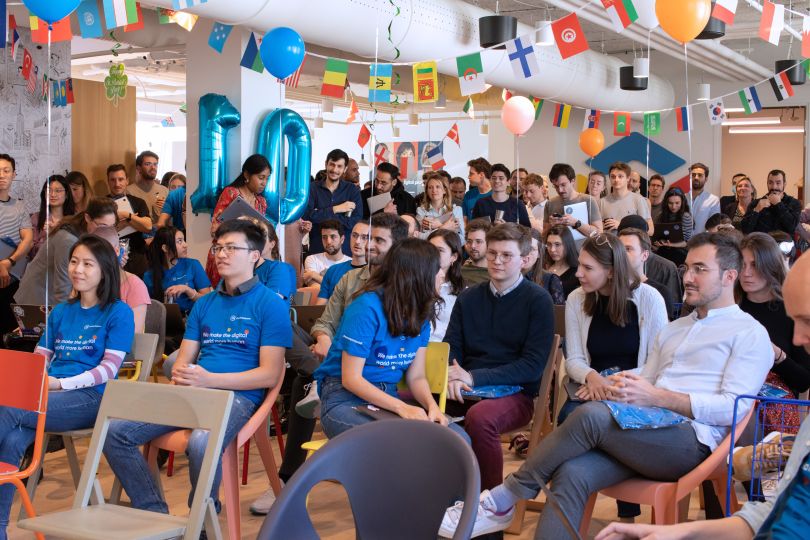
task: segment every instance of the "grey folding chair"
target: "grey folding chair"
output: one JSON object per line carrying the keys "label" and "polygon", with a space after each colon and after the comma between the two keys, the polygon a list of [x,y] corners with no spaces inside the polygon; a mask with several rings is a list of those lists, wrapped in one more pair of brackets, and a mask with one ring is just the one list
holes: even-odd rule
{"label": "grey folding chair", "polygon": [[[67,539],[109,540],[164,539],[181,537],[185,540],[197,540],[204,526],[209,539],[221,540],[222,536],[213,501],[210,494],[234,394],[228,391],[168,385],[142,384],[126,381],[110,381],[105,391],[82,472],[80,482],[72,509],[18,521],[19,528]],[[209,430],[209,435],[198,483],[188,516],[175,516],[110,504],[101,501],[93,506],[89,504],[110,422],[115,419],[128,420],[175,426],[179,428]]]}

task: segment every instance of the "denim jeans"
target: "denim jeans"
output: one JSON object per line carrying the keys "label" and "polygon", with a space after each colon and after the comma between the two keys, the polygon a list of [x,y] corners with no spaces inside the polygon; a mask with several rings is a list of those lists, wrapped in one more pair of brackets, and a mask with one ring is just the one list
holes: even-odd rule
{"label": "denim jeans", "polygon": [[[139,450],[140,446],[160,436],[178,429],[176,427],[122,420],[113,420],[110,424],[104,447],[104,454],[111,468],[130,498],[132,507],[140,509],[164,513],[168,513],[168,508],[150,472],[145,459]],[[186,451],[189,462],[189,473],[192,487],[188,499],[189,507],[193,499],[208,440],[208,431],[199,429],[192,432]],[[235,394],[222,445],[223,451],[253,414],[258,406],[251,401]],[[222,471],[220,454],[212,487],[211,496],[219,509],[218,494]]]}
{"label": "denim jeans", "polygon": [[[49,395],[45,430],[51,432],[59,432],[93,427],[103,395],[92,387],[67,391],[51,391]],[[7,407],[0,407],[0,461],[12,464],[19,464],[26,450],[34,440],[38,415],[33,412]],[[5,484],[0,487],[0,540],[5,540],[10,510],[16,488],[10,484]]]}
{"label": "denim jeans", "polygon": [[[529,499],[535,497],[540,489],[540,482],[551,483],[551,490],[574,529],[578,529],[586,502],[591,493],[636,476],[641,476],[658,481],[675,481],[708,457],[711,449],[698,441],[691,425],[687,423],[665,428],[646,430],[621,430],[608,409],[602,402],[587,402],[576,408],[563,424],[542,440],[519,469],[505,479],[504,486],[518,498]],[[535,534],[535,539],[564,539],[569,537],[555,511],[542,512]]]}
{"label": "denim jeans", "polygon": [[[355,410],[355,406],[368,405],[368,402],[351,393],[343,387],[339,378],[327,377],[319,383],[318,390],[321,400],[321,423],[325,434],[331,439],[353,427],[373,421],[373,418]],[[384,392],[398,399],[397,383],[371,383]],[[470,445],[470,438],[457,423],[449,424],[450,429],[460,436]]]}

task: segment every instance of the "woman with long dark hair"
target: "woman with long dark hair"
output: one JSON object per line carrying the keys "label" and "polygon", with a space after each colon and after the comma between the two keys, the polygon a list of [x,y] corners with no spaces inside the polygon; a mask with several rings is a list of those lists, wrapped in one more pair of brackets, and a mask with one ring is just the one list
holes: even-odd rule
{"label": "woman with long dark hair", "polygon": [[188,249],[183,232],[174,227],[159,227],[150,246],[150,269],[144,275],[144,281],[152,298],[162,302],[177,303],[184,315],[188,314],[198,298],[210,292],[211,285],[199,261],[195,259],[188,258]]}
{"label": "woman with long dark hair", "polygon": [[575,289],[580,286],[576,276],[578,261],[578,250],[569,227],[562,225],[556,225],[549,228],[546,232],[546,240],[545,244],[548,257],[544,259],[544,268],[559,277],[563,287],[563,291],[566,298]]}
{"label": "woman with long dark hair", "polygon": [[[325,434],[331,438],[355,426],[371,421],[370,417],[355,409],[369,405],[392,412],[403,418],[431,421],[447,425],[447,421],[430,392],[425,373],[425,359],[432,323],[436,318],[435,305],[440,298],[436,290],[440,267],[438,250],[428,242],[417,239],[406,239],[391,248],[379,268],[356,294],[344,313],[334,341],[324,361],[314,374],[321,398],[321,421]],[[411,393],[421,407],[407,404],[397,396],[397,383],[404,377]]]}
{"label": "woman with long dark hair", "polygon": [[[85,235],[70,249],[68,271],[76,296],[55,306],[47,320],[47,328],[35,351],[49,359],[48,375],[49,393],[45,429],[51,433],[90,428],[94,425],[106,383],[110,379],[114,379],[125,356],[130,351],[134,335],[133,311],[119,299],[120,275],[116,255],[107,241],[92,235]],[[35,437],[38,414],[34,412],[0,406],[0,462],[19,465],[26,450]],[[0,487],[0,538],[5,538],[14,492],[13,484],[5,484]]]}
{"label": "woman with long dark hair", "polygon": [[428,237],[428,241],[438,250],[440,259],[440,270],[442,277],[439,293],[441,301],[436,303],[436,319],[429,341],[443,341],[456,299],[464,288],[464,282],[461,270],[463,255],[462,244],[457,234],[451,230],[439,228],[433,231]]}
{"label": "woman with long dark hair", "polygon": [[[212,217],[211,233],[212,239],[220,223],[220,216],[230,204],[238,198],[243,199],[262,215],[266,215],[267,207],[267,202],[263,195],[269,177],[272,171],[269,161],[262,154],[254,154],[247,158],[243,164],[240,175],[223,190],[218,199]],[[220,281],[213,255],[209,252],[206,267],[206,272],[213,287]]]}
{"label": "woman with long dark hair", "polygon": [[87,210],[89,202],[94,196],[94,192],[86,176],[81,171],[72,171],[67,174],[66,179],[70,189],[75,211],[77,214]]}
{"label": "woman with long dark hair", "polygon": [[555,305],[564,305],[566,296],[560,278],[556,275],[550,272],[543,271],[543,265],[542,240],[540,231],[534,228],[526,228],[526,233],[531,236],[531,250],[527,262],[522,268],[526,279],[539,285],[547,291],[551,296],[552,300]]}
{"label": "woman with long dark hair", "polygon": [[70,186],[63,175],[52,175],[42,187],[40,195],[40,207],[38,212],[32,214],[31,219],[34,230],[34,244],[28,255],[29,261],[33,259],[39,249],[46,240],[47,232],[52,232],[64,217],[72,216],[75,212],[75,207]]}
{"label": "woman with long dark hair", "polygon": [[[668,259],[679,266],[685,262],[687,251],[686,247],[688,241],[691,237],[693,229],[693,218],[691,214],[689,204],[681,188],[671,188],[665,193],[659,220],[654,226],[653,247],[657,254]],[[675,224],[681,227],[683,240],[673,242],[665,238],[659,231],[666,231],[665,224]]]}

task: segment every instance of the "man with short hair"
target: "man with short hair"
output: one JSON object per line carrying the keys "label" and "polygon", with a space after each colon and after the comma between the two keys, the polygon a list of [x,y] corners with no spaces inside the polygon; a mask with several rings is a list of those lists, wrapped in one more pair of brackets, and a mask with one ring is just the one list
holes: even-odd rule
{"label": "man with short hair", "polygon": [[[691,538],[740,539],[762,538],[799,537],[807,530],[807,494],[810,447],[810,420],[805,420],[796,436],[775,495],[761,501],[747,502],[742,509],[729,518],[698,521],[665,526],[617,523],[610,524],[596,536],[596,540],[625,540],[647,538],[670,540]],[[786,312],[794,321],[793,343],[810,352],[810,255],[806,254],[800,258],[789,272],[783,288]]]}
{"label": "man with short hair", "polygon": [[782,231],[792,237],[799,223],[799,219],[802,209],[801,202],[785,193],[786,183],[786,176],[784,171],[775,169],[769,172],[767,179],[768,194],[760,199],[752,201],[746,213],[741,222],[741,228],[744,233],[759,232],[769,233],[773,231]]}
{"label": "man with short hair", "polygon": [[367,220],[370,216],[370,210],[367,202],[370,197],[389,193],[391,199],[384,208],[376,211],[391,213],[399,215],[416,213],[416,204],[414,198],[406,190],[400,178],[399,168],[389,162],[382,162],[375,168],[375,178],[373,188],[364,189],[361,193],[363,204],[363,217]]}
{"label": "man with short hair", "polygon": [[517,222],[529,228],[531,224],[526,206],[514,195],[510,195],[508,191],[508,184],[511,174],[509,170],[504,164],[496,163],[491,168],[490,178],[491,186],[491,192],[489,196],[484,196],[477,201],[472,213],[472,218],[489,218],[493,224],[512,223]]}
{"label": "man with short hair", "polygon": [[[492,227],[486,237],[486,256],[489,279],[462,292],[456,300],[444,339],[450,346],[451,364],[448,375],[448,413],[454,415],[465,415],[464,426],[471,439],[481,472],[481,484],[485,489],[500,484],[503,477],[503,455],[500,436],[527,424],[532,418],[533,404],[549,354],[553,335],[553,304],[550,296],[545,289],[523,277],[521,269],[527,260],[531,249],[531,237],[524,228],[513,222]],[[489,385],[513,385],[522,387],[519,392],[503,397],[478,401],[465,401],[462,392]]]}
{"label": "man with short hair", "polygon": [[545,207],[548,201],[548,187],[545,179],[540,175],[532,173],[528,175],[522,184],[522,190],[525,196],[527,203],[527,207],[532,227],[542,232]]}
{"label": "man with short hair", "polygon": [[[599,490],[637,476],[659,481],[674,482],[703,462],[731,430],[736,397],[743,394],[756,395],[773,363],[773,351],[767,331],[752,317],[740,309],[734,299],[734,287],[742,265],[742,255],[736,242],[724,235],[704,233],[691,237],[684,278],[687,303],[697,306],[696,311],[667,325],[660,331],[640,373],[624,372],[611,376],[610,400],[632,407],[660,407],[684,418],[681,423],[651,424],[655,429],[622,429],[608,406],[602,401],[591,401],[581,405],[533,450],[519,470],[507,477],[502,485],[482,493],[473,535],[505,529],[511,520],[514,505],[518,500],[535,498],[544,483],[550,483],[552,492],[570,523],[579,525],[588,497]],[[542,512],[535,539],[557,539],[567,537],[566,528],[556,512]],[[451,508],[445,515],[440,534],[455,531],[462,508]],[[743,401],[738,414],[744,416],[753,404]]]}
{"label": "man with short hair", "polygon": [[745,178],[748,176],[743,173],[736,173],[731,180],[731,195],[728,195],[719,197],[721,209],[725,209],[729,204],[737,200],[736,191],[736,186],[738,182],[741,178]]}
{"label": "man with short hair", "polygon": [[4,238],[10,249],[7,256],[0,261],[0,331],[4,334],[14,329],[17,325],[15,317],[10,306],[18,289],[22,275],[23,265],[17,266],[28,254],[33,244],[34,239],[31,222],[22,199],[16,199],[11,197],[11,187],[16,175],[16,163],[13,157],[7,154],[0,154],[0,234]]}
{"label": "man with short hair", "polygon": [[491,169],[490,163],[484,157],[479,157],[467,162],[469,168],[468,175],[469,185],[469,189],[464,196],[462,206],[465,219],[469,220],[472,219],[472,212],[478,200],[490,193],[491,189],[490,177]]}
{"label": "man with short hair", "polygon": [[316,302],[316,305],[325,305],[331,296],[335,286],[346,273],[353,269],[361,268],[366,265],[366,255],[369,233],[369,223],[365,220],[361,220],[356,224],[351,233],[350,240],[352,255],[351,259],[334,265],[327,269],[322,281]]}
{"label": "man with short hair", "polygon": [[649,285],[656,289],[663,298],[667,312],[670,321],[674,319],[673,303],[675,302],[673,294],[668,287],[663,284],[648,278],[645,271],[645,265],[651,253],[651,242],[647,233],[641,229],[631,228],[626,228],[618,231],[618,236],[625,248],[629,264],[639,277],[640,281]]}
{"label": "man with short hair", "polygon": [[[679,276],[677,266],[671,261],[651,251],[646,262],[646,274],[649,279],[662,284],[669,290],[675,303],[682,302],[683,293],[682,282]],[[635,228],[647,232],[647,221],[636,215],[630,215],[622,219],[617,230],[619,234],[626,228]]]}
{"label": "man with short hair", "polygon": [[526,168],[520,167],[512,172],[509,179],[509,194],[513,196],[517,196],[518,188],[523,189],[523,183],[526,179],[529,173]]}
{"label": "man with short hair", "polygon": [[459,177],[453,177],[449,183],[450,190],[452,198],[452,203],[457,206],[462,206],[464,197],[467,191],[466,183],[463,178]]}
{"label": "man with short hair", "polygon": [[358,186],[360,182],[360,177],[359,166],[356,160],[349,158],[347,166],[343,174],[343,178],[342,179],[347,181]]}
{"label": "man with short hair", "polygon": [[158,155],[151,151],[147,150],[140,153],[136,158],[136,181],[125,188],[128,194],[133,195],[145,201],[151,212],[150,216],[153,224],[157,223],[160,217],[163,206],[167,198],[169,191],[167,187],[162,185],[157,179],[158,166],[159,160]]}
{"label": "man with short hair", "polygon": [[713,215],[721,212],[720,200],[717,196],[708,192],[705,187],[709,177],[709,170],[707,166],[699,162],[691,165],[689,169],[691,177],[692,197],[693,235],[700,233],[705,231],[705,224],[708,218]]}
{"label": "man with short hair", "polygon": [[[597,202],[590,195],[578,193],[575,188],[576,174],[570,164],[558,163],[553,165],[549,173],[549,179],[559,195],[549,200],[545,207],[543,229],[547,231],[549,226],[558,225],[564,225],[570,227],[572,231],[580,234],[573,234],[578,247],[591,235],[601,233],[603,229],[602,216]],[[586,223],[570,214],[565,208],[584,202],[588,217]]]}
{"label": "man with short hair", "polygon": [[665,191],[665,179],[659,174],[653,174],[648,181],[648,198],[650,205],[650,212],[651,218],[654,223],[659,220],[662,210],[663,199]]}
{"label": "man with short hair", "polygon": [[642,181],[641,174],[632,169],[628,176],[628,188],[630,192],[636,193],[640,193]]}
{"label": "man with short hair", "polygon": [[333,265],[347,261],[351,259],[342,252],[342,248],[345,238],[344,230],[342,224],[337,220],[326,220],[321,223],[321,241],[324,251],[320,253],[309,255],[304,262],[304,270],[302,278],[305,285],[320,284],[326,271]]}
{"label": "man with short hair", "polygon": [[[296,372],[291,389],[291,402],[297,405],[290,411],[285,452],[279,472],[280,478],[286,482],[303,463],[306,457],[306,451],[301,449],[301,445],[311,439],[315,424],[315,419],[320,403],[312,375],[329,351],[344,312],[354,298],[354,294],[366,284],[372,272],[381,265],[383,259],[393,245],[407,238],[407,227],[403,220],[394,214],[380,213],[372,216],[368,251],[369,257],[367,266],[348,271],[337,283],[320,318],[316,321],[308,335],[297,325],[293,327],[293,347],[287,350],[286,359]],[[273,490],[269,489],[249,506],[251,513],[258,515],[267,514],[276,498]]]}
{"label": "man with short hair", "polygon": [[[194,304],[187,321],[185,334],[172,373],[172,382],[177,385],[228,390],[234,392],[232,408],[228,417],[222,447],[227,447],[260,406],[268,389],[275,387],[283,379],[284,351],[293,344],[287,303],[260,282],[254,275],[254,269],[264,247],[264,233],[257,224],[244,220],[228,220],[217,229],[212,249],[221,279],[215,292],[203,296]],[[140,446],[164,434],[175,431],[177,427],[130,421],[112,420],[104,446],[105,457],[126,491],[134,508],[168,514],[168,508],[140,450]],[[188,500],[192,500],[207,444],[208,432],[196,429],[189,438],[186,453],[189,459],[192,490]],[[217,506],[221,472],[217,472],[210,495]]]}
{"label": "man with short hair", "polygon": [[417,218],[414,214],[405,213],[400,215],[400,218],[404,220],[407,224],[408,228],[408,236],[412,238],[421,238],[421,233]]}
{"label": "man with short hair", "polygon": [[491,221],[482,218],[470,220],[467,224],[464,249],[468,257],[462,266],[461,271],[466,285],[469,286],[484,282],[489,280],[488,266],[486,259],[486,253],[487,247],[486,236],[492,227]]}
{"label": "man with short hair", "polygon": [[638,215],[645,219],[648,225],[648,230],[651,235],[653,231],[653,223],[650,213],[650,207],[647,201],[638,193],[629,190],[629,177],[632,171],[626,163],[620,162],[615,162],[609,168],[608,172],[612,190],[601,202],[602,216],[605,230],[615,232],[622,218],[629,215]]}
{"label": "man with short hair", "polygon": [[148,270],[147,247],[144,237],[144,233],[150,233],[152,228],[152,220],[150,216],[150,209],[144,200],[134,195],[128,195],[126,191],[129,183],[125,166],[121,164],[113,164],[107,168],[107,182],[110,193],[109,197],[115,201],[118,207],[117,217],[118,221],[116,227],[119,232],[126,231],[126,235],[122,236],[122,240],[127,240],[129,244],[128,261],[124,269],[140,277]]}
{"label": "man with short hair", "polygon": [[[321,238],[321,223],[327,220],[337,219],[343,226],[344,230],[351,230],[356,223],[361,219],[362,200],[358,186],[341,178],[348,164],[349,158],[344,150],[334,149],[327,154],[326,161],[325,180],[310,182],[310,195],[307,208],[302,220],[302,231],[309,232],[310,244],[309,254],[320,253],[324,251]],[[345,238],[342,248],[344,254],[349,255],[351,250]]]}

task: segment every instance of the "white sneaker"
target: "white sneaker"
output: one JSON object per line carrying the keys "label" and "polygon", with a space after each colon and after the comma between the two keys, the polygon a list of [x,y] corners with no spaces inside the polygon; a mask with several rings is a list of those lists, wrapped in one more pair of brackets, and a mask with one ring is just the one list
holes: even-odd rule
{"label": "white sneaker", "polygon": [[[250,505],[250,512],[254,515],[264,515],[268,514],[276,499],[276,495],[271,487]],[[285,484],[282,479],[281,484],[283,488]]]}
{"label": "white sneaker", "polygon": [[[489,490],[485,490],[481,493],[474,526],[473,531],[471,536],[474,537],[499,531],[505,530],[510,524],[514,515],[514,507],[509,509],[509,511],[502,514],[495,513],[496,506],[490,494]],[[464,506],[463,502],[459,501],[453,506],[448,508],[442,521],[439,533],[439,536],[443,538],[452,538],[458,526]]]}
{"label": "white sneaker", "polygon": [[320,417],[320,399],[317,390],[317,381],[313,380],[313,382],[308,385],[308,391],[306,396],[298,402],[295,406],[296,413],[305,418],[310,418],[312,419]]}

